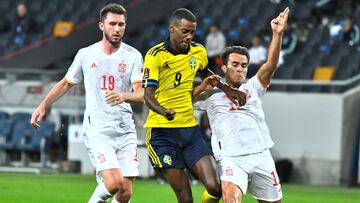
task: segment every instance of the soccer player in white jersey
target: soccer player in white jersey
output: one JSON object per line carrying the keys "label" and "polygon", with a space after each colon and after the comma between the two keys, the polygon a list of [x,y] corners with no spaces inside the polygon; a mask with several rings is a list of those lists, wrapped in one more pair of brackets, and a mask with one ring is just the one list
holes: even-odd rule
{"label": "soccer player in white jersey", "polygon": [[226,83],[230,86],[246,93],[247,99],[244,106],[239,106],[230,101],[223,92],[214,87],[218,80],[216,77],[212,76],[204,80],[203,83],[194,89],[193,94],[196,97],[201,91],[213,89],[207,92],[208,97],[204,103],[209,119],[213,134],[212,139],[212,146],[214,154],[219,163],[219,168],[222,190],[222,196],[225,203],[239,203],[247,190],[261,203],[270,202],[280,203],[282,198],[282,193],[274,162],[269,150],[273,145],[265,119],[262,104],[263,97],[277,66],[281,47],[282,35],[286,28],[289,11],[288,7],[270,22],[273,34],[269,48],[267,61],[261,66],[256,75],[251,78],[245,83],[246,75],[249,62],[249,54],[246,48],[238,46],[229,47],[225,49],[222,58],[224,64],[222,67],[225,77]]}
{"label": "soccer player in white jersey", "polygon": [[138,174],[138,164],[135,126],[132,117],[132,110],[129,102],[143,102],[143,90],[141,86],[143,61],[140,53],[134,48],[122,42],[123,35],[125,30],[127,14],[125,9],[121,5],[115,4],[107,4],[100,12],[100,18],[99,27],[103,34],[102,40],[87,47],[79,50],[65,77],[54,86],[32,115],[31,121],[32,127],[39,128],[41,123],[51,105],[63,95],[72,87],[84,80],[86,95],[86,107],[83,124],[84,141],[93,165],[96,169],[98,185],[88,203],[104,202],[115,194],[112,202],[126,203],[130,201],[132,190],[132,183]]}

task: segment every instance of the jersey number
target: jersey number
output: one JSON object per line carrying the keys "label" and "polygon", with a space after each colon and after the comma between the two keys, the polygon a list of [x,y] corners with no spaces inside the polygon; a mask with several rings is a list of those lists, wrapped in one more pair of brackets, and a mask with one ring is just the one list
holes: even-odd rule
{"label": "jersey number", "polygon": [[111,91],[115,89],[115,79],[113,75],[111,75],[107,77],[107,75],[102,75],[102,85],[101,90],[109,90]]}
{"label": "jersey number", "polygon": [[231,102],[229,103],[230,105],[230,109],[228,110],[232,111],[237,110],[241,110],[241,107],[240,106],[235,104],[236,103]]}
{"label": "jersey number", "polygon": [[276,173],[273,171],[272,170],[271,174],[273,177],[274,181],[273,186],[277,186],[278,184],[276,177]]}
{"label": "jersey number", "polygon": [[175,87],[179,86],[181,82],[181,78],[182,76],[180,72],[177,72],[175,76],[175,78],[174,87]]}

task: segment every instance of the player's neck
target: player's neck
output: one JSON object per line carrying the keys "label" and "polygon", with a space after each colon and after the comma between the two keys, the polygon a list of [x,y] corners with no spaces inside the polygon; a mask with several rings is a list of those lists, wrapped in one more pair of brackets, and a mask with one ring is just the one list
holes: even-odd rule
{"label": "player's neck", "polygon": [[169,47],[178,53],[181,53],[185,51],[183,50],[182,50],[176,47],[176,43],[175,42],[171,40],[171,37],[169,40]]}
{"label": "player's neck", "polygon": [[115,44],[115,45],[109,42],[108,40],[104,39],[101,41],[100,42],[100,46],[102,50],[105,54],[110,55],[117,51],[120,47],[121,41],[119,44]]}

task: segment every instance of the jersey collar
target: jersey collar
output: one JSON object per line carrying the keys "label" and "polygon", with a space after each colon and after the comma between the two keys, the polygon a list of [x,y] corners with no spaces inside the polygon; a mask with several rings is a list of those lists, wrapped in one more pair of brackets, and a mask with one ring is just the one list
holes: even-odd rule
{"label": "jersey collar", "polygon": [[168,52],[175,56],[175,55],[184,54],[188,54],[188,53],[190,50],[190,45],[187,50],[181,51],[179,52],[173,49],[170,45],[169,41],[169,37],[165,40],[164,45],[165,47]]}

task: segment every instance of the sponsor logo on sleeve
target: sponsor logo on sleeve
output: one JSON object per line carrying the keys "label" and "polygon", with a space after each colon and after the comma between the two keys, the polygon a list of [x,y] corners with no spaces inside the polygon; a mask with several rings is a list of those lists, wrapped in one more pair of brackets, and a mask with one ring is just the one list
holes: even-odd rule
{"label": "sponsor logo on sleeve", "polygon": [[144,77],[144,79],[148,79],[150,75],[150,69],[149,68],[145,68],[144,71],[143,79]]}

